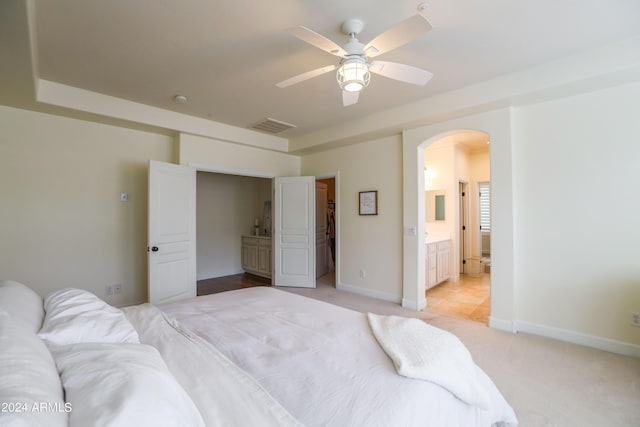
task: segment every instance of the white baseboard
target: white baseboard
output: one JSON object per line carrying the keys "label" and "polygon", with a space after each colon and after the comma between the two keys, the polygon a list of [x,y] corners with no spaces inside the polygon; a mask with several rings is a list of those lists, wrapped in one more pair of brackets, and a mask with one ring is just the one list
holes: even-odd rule
{"label": "white baseboard", "polygon": [[396,303],[400,303],[402,299],[398,295],[386,292],[374,290],[363,288],[357,286],[346,284],[340,284],[336,283],[336,289],[345,291],[353,293],[382,300]]}
{"label": "white baseboard", "polygon": [[427,302],[426,298],[419,301],[411,300],[404,298],[402,298],[402,302],[401,304],[403,308],[405,308],[416,311],[420,311],[424,309],[426,307],[427,303]]}
{"label": "white baseboard", "polygon": [[514,328],[513,321],[509,320],[501,319],[489,316],[489,327],[499,330],[512,333],[516,332]]}
{"label": "white baseboard", "polygon": [[640,357],[640,345],[589,335],[574,331],[568,330],[522,321],[515,321],[515,331],[533,334],[598,349],[626,356]]}

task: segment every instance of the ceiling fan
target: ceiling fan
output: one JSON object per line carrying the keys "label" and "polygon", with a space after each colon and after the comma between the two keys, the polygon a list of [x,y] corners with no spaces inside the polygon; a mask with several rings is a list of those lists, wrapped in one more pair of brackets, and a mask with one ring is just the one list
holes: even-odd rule
{"label": "ceiling fan", "polygon": [[362,21],[355,19],[346,20],[341,27],[342,31],[349,36],[348,42],[341,46],[321,35],[303,26],[292,28],[287,30],[292,35],[324,51],[341,58],[340,64],[326,66],[309,71],[290,78],[276,84],[277,87],[283,88],[332,71],[337,70],[336,77],[343,94],[343,105],[348,106],[358,103],[359,92],[369,84],[371,73],[400,81],[417,85],[424,85],[434,76],[430,72],[413,66],[387,61],[370,61],[370,59],[386,53],[407,43],[430,30],[432,26],[426,18],[419,13],[393,26],[366,44],[361,43],[357,38],[364,26]]}

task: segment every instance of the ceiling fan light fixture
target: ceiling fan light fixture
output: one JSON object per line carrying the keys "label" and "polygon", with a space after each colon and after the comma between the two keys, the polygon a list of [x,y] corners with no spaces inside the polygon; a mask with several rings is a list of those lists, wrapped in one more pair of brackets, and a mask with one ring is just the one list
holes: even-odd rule
{"label": "ceiling fan light fixture", "polygon": [[338,69],[336,75],[337,80],[342,90],[349,92],[358,92],[365,88],[369,84],[370,78],[369,65],[361,58],[351,58],[345,60]]}

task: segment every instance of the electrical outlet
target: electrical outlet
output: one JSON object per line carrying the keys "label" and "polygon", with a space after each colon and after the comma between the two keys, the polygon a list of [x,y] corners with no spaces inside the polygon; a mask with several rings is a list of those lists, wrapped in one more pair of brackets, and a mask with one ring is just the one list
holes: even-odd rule
{"label": "electrical outlet", "polygon": [[365,278],[366,276],[366,270],[362,269],[360,269],[360,276],[361,278]]}
{"label": "electrical outlet", "polygon": [[631,315],[631,325],[640,327],[640,313],[638,312],[632,312]]}
{"label": "electrical outlet", "polygon": [[115,294],[121,294],[122,292],[122,286],[121,284],[117,284],[113,286],[114,295]]}
{"label": "electrical outlet", "polygon": [[108,285],[106,286],[105,287],[105,295],[113,295],[114,293],[114,289],[113,285]]}

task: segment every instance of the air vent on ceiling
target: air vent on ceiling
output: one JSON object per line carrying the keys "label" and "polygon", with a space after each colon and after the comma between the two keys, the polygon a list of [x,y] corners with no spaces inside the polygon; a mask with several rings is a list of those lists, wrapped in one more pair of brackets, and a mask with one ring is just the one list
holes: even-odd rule
{"label": "air vent on ceiling", "polygon": [[270,118],[268,118],[260,122],[251,126],[251,128],[257,130],[273,134],[279,133],[289,129],[296,128],[296,126],[292,124]]}

